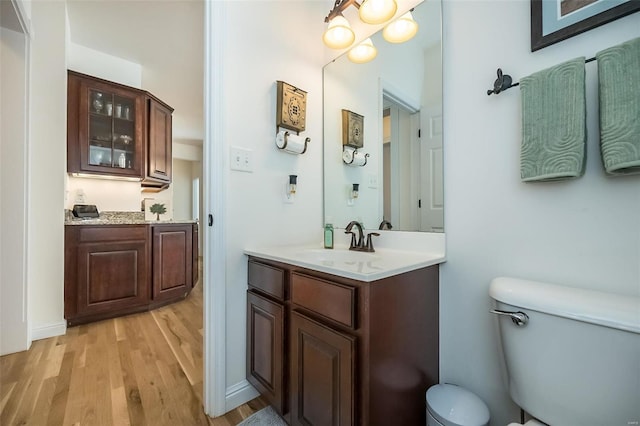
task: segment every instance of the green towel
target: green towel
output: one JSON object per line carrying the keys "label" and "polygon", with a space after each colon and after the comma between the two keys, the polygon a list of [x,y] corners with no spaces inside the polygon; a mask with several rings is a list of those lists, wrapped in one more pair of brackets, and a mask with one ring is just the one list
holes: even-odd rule
{"label": "green towel", "polygon": [[586,157],[586,113],[585,90],[585,58],[581,57],[538,72],[520,80],[522,108],[521,180],[525,182],[538,181],[562,180],[583,176]]}
{"label": "green towel", "polygon": [[597,53],[599,80],[600,114],[600,141],[603,164],[607,173],[618,175],[640,173],[640,37]]}

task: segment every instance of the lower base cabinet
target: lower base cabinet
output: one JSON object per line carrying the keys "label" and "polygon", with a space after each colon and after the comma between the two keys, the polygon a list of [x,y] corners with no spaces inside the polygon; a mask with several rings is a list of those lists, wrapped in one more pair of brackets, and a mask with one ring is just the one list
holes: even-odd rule
{"label": "lower base cabinet", "polygon": [[141,311],[182,299],[190,292],[194,284],[192,269],[197,262],[197,246],[194,251],[192,235],[198,224],[143,224],[139,225],[65,225],[65,318],[69,326],[111,318]]}
{"label": "lower base cabinet", "polygon": [[186,225],[158,225],[152,226],[153,276],[153,301],[158,302],[170,300],[186,296],[192,287],[193,259],[192,251],[193,247],[193,240],[192,224]]}
{"label": "lower base cabinet", "polygon": [[248,263],[247,324],[247,379],[291,425],[408,425],[426,425],[425,392],[430,386],[439,382],[438,265],[432,266],[371,282],[362,282],[252,256]]}

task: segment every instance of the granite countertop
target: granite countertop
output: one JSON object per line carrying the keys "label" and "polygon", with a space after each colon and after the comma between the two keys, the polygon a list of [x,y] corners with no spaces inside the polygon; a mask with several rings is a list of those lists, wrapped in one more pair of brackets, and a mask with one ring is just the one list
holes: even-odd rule
{"label": "granite countertop", "polygon": [[173,223],[180,224],[197,223],[197,220],[145,220],[145,216],[144,212],[124,212],[106,211],[100,212],[100,217],[95,219],[81,219],[73,217],[70,211],[66,210],[65,213],[65,225],[135,225],[158,224],[169,224]]}

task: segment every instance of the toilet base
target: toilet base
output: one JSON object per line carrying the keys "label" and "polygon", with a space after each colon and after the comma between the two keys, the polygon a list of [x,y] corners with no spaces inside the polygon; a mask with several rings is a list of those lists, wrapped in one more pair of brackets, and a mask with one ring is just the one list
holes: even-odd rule
{"label": "toilet base", "polygon": [[506,426],[547,426],[547,425],[538,421],[534,419],[530,419],[532,420],[528,420],[524,425],[519,423],[511,423]]}

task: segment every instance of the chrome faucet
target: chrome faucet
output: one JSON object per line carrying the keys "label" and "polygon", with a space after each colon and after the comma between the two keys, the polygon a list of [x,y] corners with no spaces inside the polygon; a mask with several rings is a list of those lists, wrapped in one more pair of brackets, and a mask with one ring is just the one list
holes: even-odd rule
{"label": "chrome faucet", "polygon": [[[374,252],[372,240],[372,236],[378,236],[381,234],[373,232],[368,234],[365,243],[364,231],[363,227],[359,222],[355,221],[351,221],[345,229],[345,234],[351,234],[351,241],[349,249],[350,250],[368,252]],[[353,226],[357,227],[358,233],[358,237],[356,241],[356,236],[353,230]]]}

